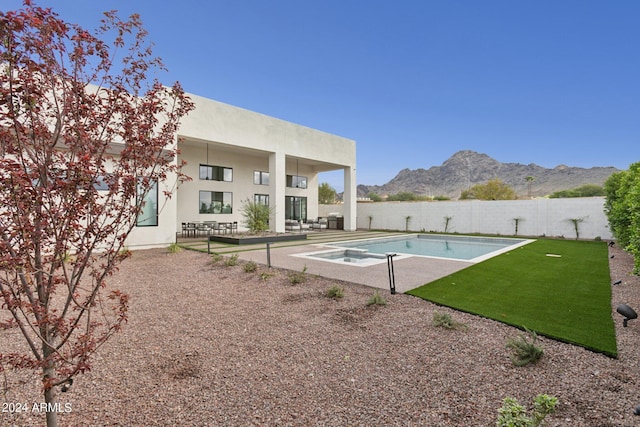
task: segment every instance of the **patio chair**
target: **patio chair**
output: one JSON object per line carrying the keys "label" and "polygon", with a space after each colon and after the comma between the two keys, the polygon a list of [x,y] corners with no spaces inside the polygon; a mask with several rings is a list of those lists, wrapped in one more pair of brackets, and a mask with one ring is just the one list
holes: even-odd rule
{"label": "patio chair", "polygon": [[189,237],[194,236],[195,238],[196,229],[195,224],[191,223],[187,223],[183,222],[182,225],[182,235],[186,237]]}
{"label": "patio chair", "polygon": [[238,231],[238,225],[237,221],[233,221],[235,222],[230,222],[226,224],[226,229],[232,233],[230,234],[232,234]]}
{"label": "patio chair", "polygon": [[209,225],[204,223],[201,223],[196,225],[196,232],[197,234],[208,235],[206,236],[210,235],[211,229]]}

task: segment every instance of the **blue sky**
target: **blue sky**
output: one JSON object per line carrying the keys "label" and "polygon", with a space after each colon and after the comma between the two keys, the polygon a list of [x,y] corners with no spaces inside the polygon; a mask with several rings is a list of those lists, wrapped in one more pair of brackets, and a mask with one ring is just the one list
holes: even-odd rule
{"label": "blue sky", "polygon": [[[188,92],[356,140],[357,146],[357,184],[384,185],[403,168],[417,169],[438,166],[459,150],[475,150],[501,161],[554,167],[560,164],[579,167],[612,166],[623,169],[640,160],[640,0],[521,0],[405,0],[315,0],[225,0],[160,2],[156,0],[39,0],[37,5],[53,7],[65,20],[95,29],[104,10],[117,9],[122,17],[138,12],[169,72],[160,79],[168,84],[178,79]],[[320,177],[342,191],[342,174],[330,173]],[[22,1],[2,0],[2,10],[17,9]]]}

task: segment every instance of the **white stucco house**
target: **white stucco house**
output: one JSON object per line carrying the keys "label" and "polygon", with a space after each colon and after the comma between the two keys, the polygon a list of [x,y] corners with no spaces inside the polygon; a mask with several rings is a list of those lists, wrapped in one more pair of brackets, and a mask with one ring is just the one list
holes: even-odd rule
{"label": "white stucco house", "polygon": [[[182,171],[192,179],[175,188],[175,179],[160,184],[158,194],[150,194],[148,213],[158,216],[146,226],[139,226],[129,235],[128,246],[134,248],[165,246],[174,241],[184,222],[214,221],[223,222],[237,221],[239,230],[243,229],[242,202],[248,199],[268,204],[272,210],[269,226],[272,231],[285,233],[285,221],[291,219],[306,222],[318,218],[318,173],[342,169],[344,178],[344,230],[356,230],[356,146],[355,141],[195,95],[188,94],[195,104],[195,110],[182,120],[178,135],[181,140],[179,160],[187,162]],[[173,197],[165,203],[162,191],[173,191]]]}

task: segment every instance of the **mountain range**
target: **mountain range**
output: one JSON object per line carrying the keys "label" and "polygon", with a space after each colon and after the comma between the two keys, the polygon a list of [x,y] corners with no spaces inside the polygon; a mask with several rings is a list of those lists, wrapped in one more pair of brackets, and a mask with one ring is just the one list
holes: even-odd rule
{"label": "mountain range", "polygon": [[621,170],[614,167],[601,167],[583,168],[560,165],[550,169],[532,163],[527,165],[516,163],[502,163],[485,154],[469,150],[463,150],[454,154],[440,166],[434,166],[428,169],[403,169],[394,178],[384,185],[357,185],[357,193],[360,198],[372,193],[383,196],[400,192],[407,192],[434,197],[442,196],[458,200],[462,191],[479,184],[486,184],[489,180],[497,178],[514,189],[519,197],[539,197],[548,195],[557,191],[568,190],[589,184],[602,186],[608,177]]}

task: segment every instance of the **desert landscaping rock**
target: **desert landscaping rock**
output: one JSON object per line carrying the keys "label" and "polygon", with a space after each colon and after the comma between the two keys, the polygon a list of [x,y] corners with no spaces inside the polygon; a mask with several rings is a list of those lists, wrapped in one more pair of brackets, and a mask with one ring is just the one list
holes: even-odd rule
{"label": "desert landscaping rock", "polygon": [[[640,277],[631,275],[633,259],[614,245],[609,251],[616,256],[610,260],[612,281],[623,280],[612,288],[612,309],[617,331],[619,356],[616,360],[575,346],[541,337],[544,355],[536,365],[514,367],[505,343],[521,331],[491,320],[441,307],[414,297],[380,291],[388,303],[383,306],[366,306],[374,288],[308,275],[304,283],[291,284],[287,271],[272,269],[272,277],[261,278],[267,267],[260,265],[255,273],[245,273],[241,265],[228,267],[222,262],[212,264],[208,255],[191,251],[170,254],[163,250],[138,251],[125,263],[109,285],[131,293],[129,321],[124,329],[100,349],[91,372],[77,377],[69,392],[59,394],[61,404],[70,403],[72,411],[60,414],[60,426],[147,426],[151,425],[222,426],[492,426],[503,398],[511,395],[529,408],[534,395],[545,393],[559,397],[558,411],[547,418],[547,426],[640,426],[640,418],[632,413],[639,402],[640,321],[632,320],[626,329],[615,309],[621,303],[640,309]],[[5,371],[2,377],[2,402],[41,402],[39,379],[33,373]],[[44,415],[30,411],[25,413],[0,413],[0,425],[44,426]],[[435,310],[467,325],[465,330],[447,330],[430,324]],[[0,331],[0,346],[3,351],[22,349],[22,342],[14,330]],[[323,295],[333,284],[344,288],[344,298],[334,300]]]}

